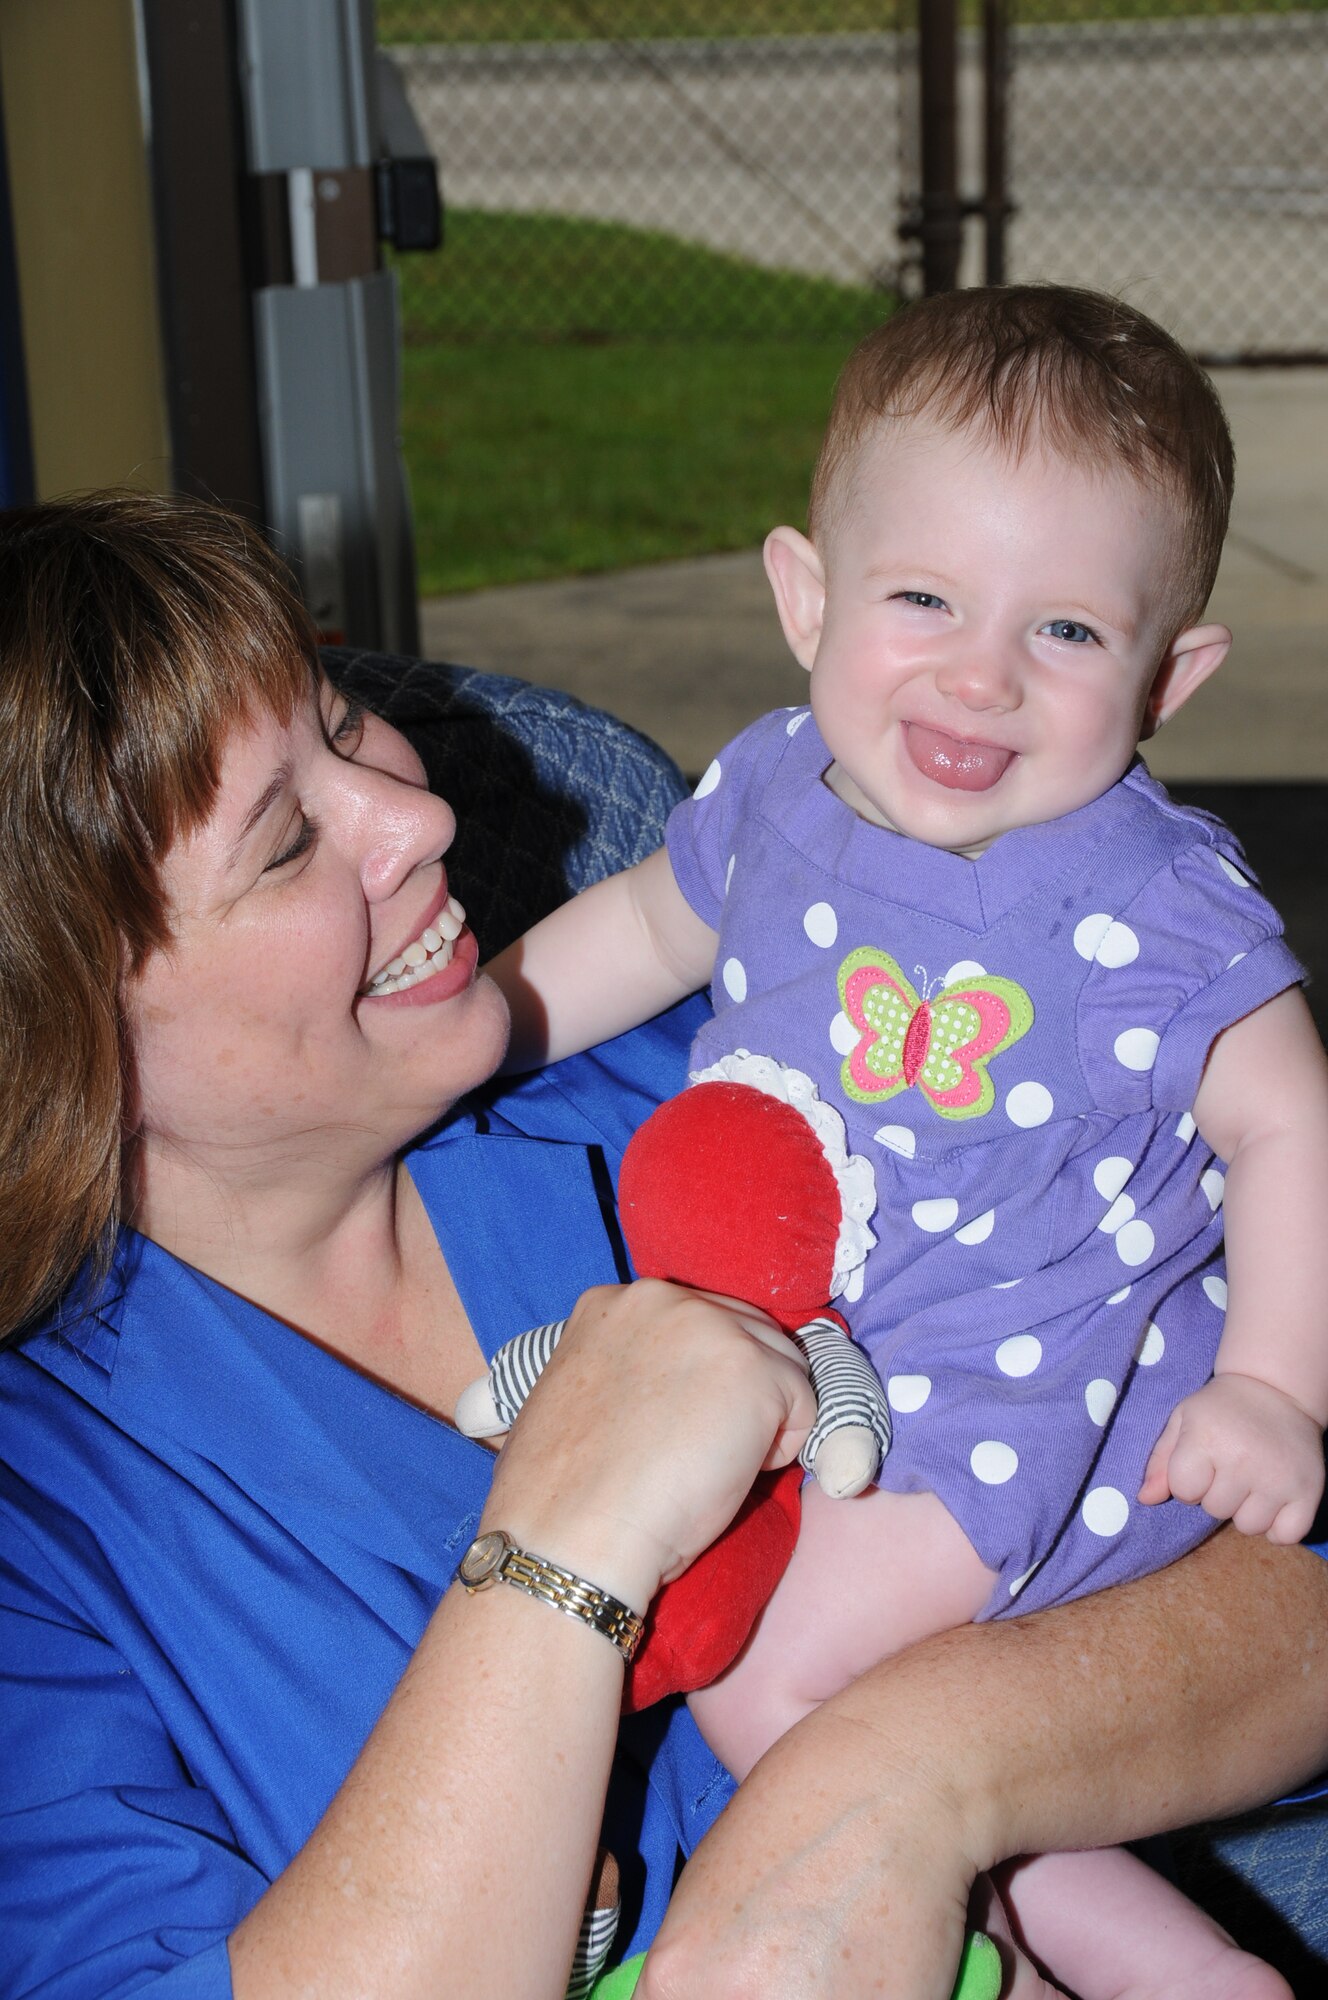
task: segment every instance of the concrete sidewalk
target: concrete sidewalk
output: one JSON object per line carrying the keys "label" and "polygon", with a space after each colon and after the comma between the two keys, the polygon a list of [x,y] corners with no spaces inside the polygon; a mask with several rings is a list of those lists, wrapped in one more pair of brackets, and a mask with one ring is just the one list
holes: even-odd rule
{"label": "concrete sidewalk", "polygon": [[[429,600],[421,607],[424,653],[553,685],[614,712],[663,743],[687,772],[697,774],[734,731],[767,708],[803,700],[807,680],[785,649],[756,551]],[[1218,370],[1216,377],[1235,435],[1239,473],[1232,527],[1210,613],[1232,627],[1236,644],[1225,668],[1149,749],[1149,764],[1164,780],[1328,780],[1328,369]]]}

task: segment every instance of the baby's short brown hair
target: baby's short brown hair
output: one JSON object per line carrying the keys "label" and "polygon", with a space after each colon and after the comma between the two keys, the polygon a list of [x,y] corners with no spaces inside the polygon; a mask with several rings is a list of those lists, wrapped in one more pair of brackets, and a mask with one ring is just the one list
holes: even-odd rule
{"label": "baby's short brown hair", "polygon": [[1208,377],[1167,332],[1119,299],[1057,285],[1023,285],[959,290],[929,297],[898,312],[863,339],[842,370],[812,483],[808,533],[822,545],[847,504],[860,446],[876,426],[891,419],[929,418],[947,430],[977,429],[1016,457],[1035,442],[1076,463],[1100,471],[1119,469],[1171,497],[1180,515],[1172,581],[1173,634],[1200,616],[1212,588],[1227,527],[1234,477],[1234,451],[1224,411]]}

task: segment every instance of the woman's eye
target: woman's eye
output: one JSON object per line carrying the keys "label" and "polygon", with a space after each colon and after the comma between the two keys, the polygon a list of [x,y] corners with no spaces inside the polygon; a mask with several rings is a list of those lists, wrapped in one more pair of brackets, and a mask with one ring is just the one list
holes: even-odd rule
{"label": "woman's eye", "polygon": [[301,812],[299,823],[299,829],[294,838],[284,849],[267,864],[264,873],[273,872],[302,857],[313,845],[317,830],[313,821]]}
{"label": "woman's eye", "polygon": [[341,697],[345,704],[339,718],[335,718],[330,737],[331,742],[341,756],[353,758],[363,738],[366,718],[366,711],[363,703],[353,699]]}
{"label": "woman's eye", "polygon": [[1096,634],[1085,625],[1077,621],[1066,619],[1060,619],[1049,622],[1043,629],[1051,636],[1066,643],[1077,645],[1091,644],[1096,642]]}

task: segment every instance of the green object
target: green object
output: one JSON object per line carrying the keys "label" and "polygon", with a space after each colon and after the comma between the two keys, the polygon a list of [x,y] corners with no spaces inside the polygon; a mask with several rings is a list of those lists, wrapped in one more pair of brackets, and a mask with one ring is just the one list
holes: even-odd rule
{"label": "green object", "polygon": [[588,2000],[629,2000],[635,1990],[644,1961],[644,1954],[637,1954],[603,1976],[592,1989]]}
{"label": "green object", "polygon": [[[1001,1982],[1001,1964],[998,1950],[990,1938],[981,1933],[973,1933],[966,1941],[952,2000],[997,2000]],[[644,1961],[644,1954],[634,1956],[604,1976],[593,1988],[590,2000],[629,2000],[635,1990]]]}
{"label": "green object", "polygon": [[958,1977],[951,2000],[997,2000],[1002,1980],[1001,1960],[997,1947],[989,1937],[982,1933],[971,1933],[967,1939],[961,1959]]}

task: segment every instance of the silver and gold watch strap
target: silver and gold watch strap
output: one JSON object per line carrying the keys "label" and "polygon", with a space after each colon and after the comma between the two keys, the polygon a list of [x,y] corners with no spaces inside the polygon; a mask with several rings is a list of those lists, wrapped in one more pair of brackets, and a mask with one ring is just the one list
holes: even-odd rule
{"label": "silver and gold watch strap", "polygon": [[505,1531],[496,1528],[481,1535],[471,1544],[458,1567],[458,1578],[469,1595],[486,1589],[498,1582],[508,1583],[569,1616],[580,1620],[608,1639],[628,1663],[633,1659],[643,1632],[643,1618],[630,1607],[584,1579],[543,1558],[516,1547]]}

